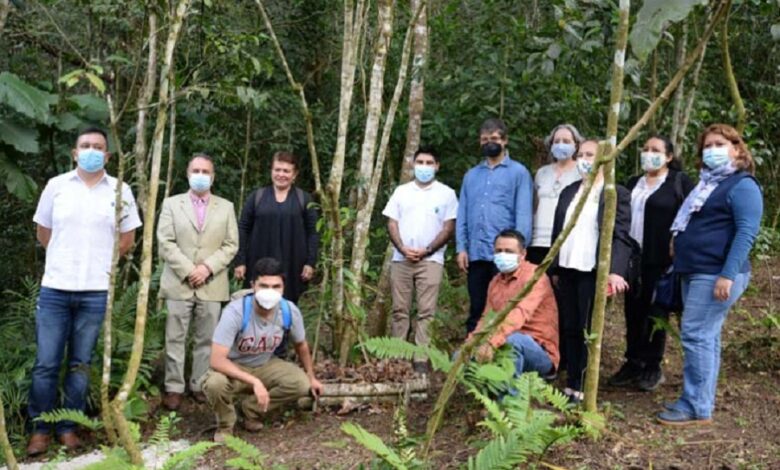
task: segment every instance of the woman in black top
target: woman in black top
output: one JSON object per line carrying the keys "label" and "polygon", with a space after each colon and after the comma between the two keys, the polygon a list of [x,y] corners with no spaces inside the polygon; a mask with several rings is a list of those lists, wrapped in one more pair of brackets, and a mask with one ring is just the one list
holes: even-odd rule
{"label": "woman in black top", "polygon": [[313,276],[316,264],[319,239],[316,227],[318,217],[317,212],[310,204],[312,200],[311,195],[294,185],[298,172],[298,161],[296,156],[289,152],[278,152],[273,156],[271,172],[272,186],[259,188],[249,195],[243,207],[238,225],[239,235],[239,249],[234,262],[236,266],[234,272],[236,278],[244,281],[245,287],[249,287],[249,281],[255,278],[253,270],[256,262],[259,258],[271,257],[281,262],[284,268],[285,276],[284,297],[296,304],[306,285]]}
{"label": "woman in black top", "polygon": [[666,337],[665,329],[660,325],[654,329],[656,318],[666,320],[669,313],[651,303],[658,279],[671,265],[670,248],[671,233],[670,227],[681,204],[694,185],[688,176],[681,171],[681,165],[675,157],[672,143],[667,137],[655,136],[648,139],[644,145],[640,157],[644,174],[630,178],[626,186],[632,193],[632,221],[630,234],[642,247],[640,284],[628,294],[625,300],[626,340],[627,346],[625,355],[626,361],[618,372],[609,379],[609,385],[635,387],[644,391],[653,391],[665,380],[661,369]]}

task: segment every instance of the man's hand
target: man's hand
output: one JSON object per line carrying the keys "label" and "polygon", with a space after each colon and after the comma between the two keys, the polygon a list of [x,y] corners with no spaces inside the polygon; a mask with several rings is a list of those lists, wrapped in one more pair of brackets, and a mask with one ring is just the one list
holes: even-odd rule
{"label": "man's hand", "polygon": [[416,249],[408,247],[402,247],[401,251],[405,258],[409,261],[413,263],[419,262],[425,254],[425,249]]}
{"label": "man's hand", "polygon": [[306,282],[310,281],[313,277],[314,273],[314,269],[313,267],[308,265],[304,265],[301,275],[301,279],[305,282]]}
{"label": "man's hand", "polygon": [[257,400],[258,406],[260,407],[261,411],[265,413],[268,409],[270,401],[270,397],[267,390],[261,381],[257,380],[253,387],[253,392]]}
{"label": "man's hand", "polygon": [[246,274],[246,266],[244,265],[239,265],[241,266],[236,266],[234,269],[234,277],[238,280],[243,280]]}
{"label": "man's hand", "polygon": [[211,273],[208,267],[203,264],[198,264],[195,268],[188,276],[188,281],[192,287],[197,288],[203,285],[209,277]]}
{"label": "man's hand", "polygon": [[469,262],[468,257],[468,255],[466,251],[462,251],[457,254],[457,256],[456,261],[459,268],[464,273],[468,271]]}
{"label": "man's hand", "polygon": [[724,302],[729,299],[731,290],[733,285],[733,281],[727,278],[723,277],[719,277],[716,281],[713,293],[714,297],[719,301]]}
{"label": "man's hand", "polygon": [[623,277],[617,274],[609,274],[607,282],[608,282],[608,291],[610,288],[613,293],[621,293],[626,291],[630,288],[628,284]]}
{"label": "man's hand", "polygon": [[494,356],[495,351],[493,347],[490,343],[483,343],[478,349],[475,356],[477,361],[480,363],[486,363],[491,362]]}
{"label": "man's hand", "polygon": [[322,395],[324,388],[323,384],[314,377],[309,377],[310,385],[310,389],[316,400]]}

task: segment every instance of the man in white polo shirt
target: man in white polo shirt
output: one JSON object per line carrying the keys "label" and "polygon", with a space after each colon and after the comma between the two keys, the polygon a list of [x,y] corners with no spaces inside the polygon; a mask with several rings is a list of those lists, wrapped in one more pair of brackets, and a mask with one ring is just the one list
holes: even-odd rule
{"label": "man in white polo shirt", "polygon": [[[438,154],[431,149],[419,148],[414,157],[414,180],[396,188],[382,214],[388,217],[388,232],[394,247],[391,270],[392,314],[391,335],[406,339],[410,328],[409,315],[415,291],[417,300],[417,318],[414,335],[416,345],[429,345],[429,325],[436,311],[438,294],[443,272],[445,246],[454,233],[458,202],[454,190],[434,179],[440,164]],[[425,357],[414,357],[414,370],[422,375],[430,371]]]}
{"label": "man in white polo shirt", "polygon": [[[78,168],[50,179],[41,196],[33,219],[37,226],[37,238],[46,250],[46,261],[36,313],[36,333],[37,353],[32,375],[28,412],[32,425],[32,435],[26,451],[30,456],[46,452],[50,441],[51,425],[33,420],[42,413],[60,408],[85,410],[91,358],[102,324],[106,306],[115,230],[116,179],[107,175],[103,167],[110,157],[106,133],[99,128],[87,128],[79,134],[72,155]],[[130,187],[123,183],[122,190],[123,205],[120,226],[120,254],[124,255],[133,246],[135,229],[142,225]],[[55,426],[60,443],[71,449],[79,448],[80,442],[75,432],[75,423],[62,421]],[[67,346],[68,354],[62,401],[57,398],[60,367]]]}

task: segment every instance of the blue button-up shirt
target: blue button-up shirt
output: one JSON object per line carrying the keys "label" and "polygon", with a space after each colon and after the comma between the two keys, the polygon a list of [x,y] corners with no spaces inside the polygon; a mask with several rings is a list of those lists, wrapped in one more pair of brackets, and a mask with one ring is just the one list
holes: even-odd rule
{"label": "blue button-up shirt", "polygon": [[485,160],[467,172],[461,186],[456,229],[457,252],[467,251],[469,260],[484,260],[493,261],[494,241],[500,231],[510,228],[515,229],[522,233],[526,241],[530,242],[533,212],[533,183],[529,172],[524,165],[511,159],[507,154],[502,161],[491,169]]}

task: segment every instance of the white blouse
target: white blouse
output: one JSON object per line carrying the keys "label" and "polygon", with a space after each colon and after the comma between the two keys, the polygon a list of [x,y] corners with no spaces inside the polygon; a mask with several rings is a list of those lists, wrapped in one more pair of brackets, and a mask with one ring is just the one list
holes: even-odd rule
{"label": "white blouse", "polygon": [[548,164],[537,171],[534,182],[537,200],[537,205],[533,221],[533,234],[530,246],[541,247],[550,247],[554,217],[560,193],[567,186],[581,179],[576,166],[556,177],[555,164]]}
{"label": "white blouse", "polygon": [[[583,272],[590,272],[596,267],[597,253],[599,238],[599,225],[598,216],[599,204],[603,187],[603,183],[593,187],[580,215],[575,225],[561,248],[559,255],[559,266]],[[567,209],[564,225],[570,220],[575,208],[583,193],[583,186],[581,186]]]}
{"label": "white blouse", "polygon": [[640,177],[631,194],[631,223],[630,234],[633,239],[638,242],[641,248],[643,241],[645,207],[648,198],[657,191],[664,182],[669,172],[659,178],[654,186],[649,187],[646,180],[646,176]]}

